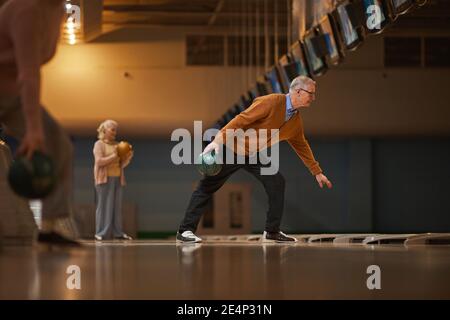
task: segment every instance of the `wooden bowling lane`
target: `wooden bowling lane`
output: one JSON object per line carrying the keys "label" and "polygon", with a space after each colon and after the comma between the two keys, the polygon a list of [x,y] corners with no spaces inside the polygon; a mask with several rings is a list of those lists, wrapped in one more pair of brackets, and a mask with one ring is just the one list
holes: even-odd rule
{"label": "wooden bowling lane", "polygon": [[[407,246],[397,245],[335,245],[331,243],[313,244],[304,243],[290,244],[279,244],[208,242],[201,244],[189,244],[177,245],[172,241],[136,241],[128,242],[114,241],[97,243],[89,240],[82,249],[51,250],[39,248],[5,246],[0,253],[0,299],[392,299],[441,298],[450,299],[450,245]],[[378,265],[381,270],[381,290],[369,290],[366,285],[368,276],[367,269],[370,265]],[[79,266],[81,290],[67,288],[67,269],[71,266]]]}

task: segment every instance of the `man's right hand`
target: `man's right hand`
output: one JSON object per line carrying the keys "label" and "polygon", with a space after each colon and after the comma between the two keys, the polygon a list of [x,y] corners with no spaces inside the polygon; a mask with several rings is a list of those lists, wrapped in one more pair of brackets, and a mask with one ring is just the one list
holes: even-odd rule
{"label": "man's right hand", "polygon": [[41,151],[41,152],[45,150],[45,143],[44,145],[45,140],[43,130],[37,130],[32,132],[28,129],[23,139],[22,140],[17,152],[17,155],[23,155],[30,160],[35,151]]}
{"label": "man's right hand", "polygon": [[214,150],[216,155],[217,154],[219,153],[219,145],[217,143],[213,141],[213,143],[212,141],[209,145],[208,144],[205,148],[202,154],[206,154]]}

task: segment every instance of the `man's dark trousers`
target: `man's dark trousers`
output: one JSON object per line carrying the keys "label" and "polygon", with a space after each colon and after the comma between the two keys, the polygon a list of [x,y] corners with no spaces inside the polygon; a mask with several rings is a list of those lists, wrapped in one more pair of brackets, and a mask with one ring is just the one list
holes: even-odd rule
{"label": "man's dark trousers", "polygon": [[[181,233],[189,230],[195,233],[201,217],[213,195],[217,190],[221,188],[231,175],[242,168],[251,174],[260,181],[263,185],[267,194],[269,202],[269,208],[267,214],[265,231],[270,232],[279,232],[284,206],[285,181],[280,171],[273,175],[261,175],[261,168],[268,167],[259,161],[255,164],[249,164],[249,158],[245,157],[245,164],[236,164],[236,154],[234,164],[223,164],[222,169],[218,175],[214,176],[206,176],[201,179],[198,186],[192,195],[183,220],[178,231]],[[225,163],[226,156],[224,154],[223,158]]]}

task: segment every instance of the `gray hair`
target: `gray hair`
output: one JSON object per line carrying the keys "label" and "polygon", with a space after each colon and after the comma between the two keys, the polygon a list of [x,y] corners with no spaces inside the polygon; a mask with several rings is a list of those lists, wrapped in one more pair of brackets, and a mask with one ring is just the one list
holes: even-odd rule
{"label": "gray hair", "polygon": [[105,121],[101,123],[97,130],[98,134],[98,139],[103,140],[106,128],[113,127],[117,128],[118,127],[118,123],[116,121],[112,120],[105,120]]}
{"label": "gray hair", "polygon": [[306,76],[298,76],[291,82],[289,92],[292,92],[300,88],[303,88],[308,85],[315,85],[316,83],[315,81],[310,78]]}

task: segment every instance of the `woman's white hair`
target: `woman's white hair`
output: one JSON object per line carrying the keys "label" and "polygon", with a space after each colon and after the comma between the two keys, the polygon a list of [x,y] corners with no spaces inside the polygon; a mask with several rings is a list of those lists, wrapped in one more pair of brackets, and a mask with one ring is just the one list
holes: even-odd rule
{"label": "woman's white hair", "polygon": [[305,86],[310,85],[315,85],[316,83],[315,81],[310,78],[306,76],[298,76],[291,82],[289,92],[292,92],[300,88],[305,88]]}
{"label": "woman's white hair", "polygon": [[106,128],[110,128],[113,127],[117,128],[118,127],[118,123],[116,121],[112,120],[104,120],[99,126],[97,130],[98,134],[98,139],[103,140],[104,138]]}

